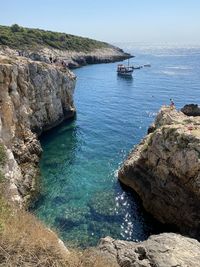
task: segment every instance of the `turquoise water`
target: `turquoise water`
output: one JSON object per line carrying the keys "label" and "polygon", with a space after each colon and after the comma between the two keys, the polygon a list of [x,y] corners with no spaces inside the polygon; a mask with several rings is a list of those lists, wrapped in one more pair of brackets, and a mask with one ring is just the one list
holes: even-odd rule
{"label": "turquoise water", "polygon": [[77,76],[77,84],[74,97],[77,110],[77,116],[76,120],[64,123],[55,129],[42,136],[41,141],[44,152],[40,164],[42,175],[42,188],[41,197],[36,205],[35,212],[47,225],[56,228],[61,237],[69,243],[83,247],[94,245],[98,242],[99,238],[109,235],[113,237],[128,240],[143,240],[151,234],[162,231],[159,225],[142,209],[141,204],[136,195],[120,185],[117,179],[117,170],[132,147],[145,135],[147,128],[153,120],[161,105],[169,103],[169,99],[173,98],[178,109],[187,103],[197,103],[200,98],[200,91],[199,87],[200,81],[200,49],[196,48],[184,49],[177,48],[135,47],[129,45],[128,50],[137,56],[131,61],[137,65],[150,63],[151,67],[135,71],[133,80],[116,76],[116,67],[118,63],[93,65],[84,67],[74,71]]}

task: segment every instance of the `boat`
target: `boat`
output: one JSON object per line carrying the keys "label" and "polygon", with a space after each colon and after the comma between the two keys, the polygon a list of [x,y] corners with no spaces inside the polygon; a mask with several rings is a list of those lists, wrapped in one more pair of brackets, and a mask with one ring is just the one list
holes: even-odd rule
{"label": "boat", "polygon": [[117,69],[117,71],[118,75],[125,76],[132,76],[132,75],[134,68],[133,66],[129,66],[129,60],[128,62],[128,66],[127,66],[123,64],[118,64]]}
{"label": "boat", "polygon": [[144,67],[151,67],[151,64],[145,64]]}

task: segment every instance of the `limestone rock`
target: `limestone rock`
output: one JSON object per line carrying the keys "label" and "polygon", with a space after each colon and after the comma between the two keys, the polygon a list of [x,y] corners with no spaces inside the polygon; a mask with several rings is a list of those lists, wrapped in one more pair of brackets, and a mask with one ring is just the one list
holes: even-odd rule
{"label": "limestone rock", "polygon": [[167,107],[163,107],[155,119],[155,129],[144,138],[141,142],[130,154],[119,171],[119,178],[121,182],[133,188],[141,198],[144,206],[147,211],[151,213],[159,220],[163,223],[176,225],[182,233],[185,233],[193,237],[200,238],[200,214],[199,210],[200,202],[200,117],[189,117],[180,112]]}
{"label": "limestone rock", "polygon": [[163,233],[165,234],[155,235],[151,236],[148,240],[138,243],[111,239],[111,237],[102,238],[99,245],[99,249],[103,255],[101,255],[105,258],[109,258],[110,262],[117,263],[121,267],[173,267],[177,266],[184,267],[200,267],[200,244],[197,240],[189,238],[179,235],[171,233]]}
{"label": "limestone rock", "polygon": [[[134,56],[129,55],[131,54],[126,53],[121,49],[112,45],[107,46],[109,47],[96,49],[92,51],[88,52],[65,50],[56,49],[48,47],[40,47],[42,48],[37,47],[37,49],[33,48],[26,49],[26,51],[23,51],[23,56],[31,59],[35,61],[40,61],[50,63],[49,56],[60,61],[64,61],[69,68],[75,68],[89,64],[106,63],[120,61]],[[8,48],[10,47],[5,47],[0,49],[0,55],[16,56],[18,55],[18,51]]]}
{"label": "limestone rock", "polygon": [[5,168],[6,177],[8,182],[8,193],[13,200],[16,200],[22,204],[23,200],[27,200],[36,192],[38,172],[38,164],[41,151],[41,147],[38,139],[38,135],[47,130],[55,126],[65,119],[75,116],[75,108],[73,102],[73,95],[75,84],[75,75],[67,69],[42,62],[35,62],[22,57],[13,57],[0,56],[0,142],[4,144],[7,152],[7,164]]}

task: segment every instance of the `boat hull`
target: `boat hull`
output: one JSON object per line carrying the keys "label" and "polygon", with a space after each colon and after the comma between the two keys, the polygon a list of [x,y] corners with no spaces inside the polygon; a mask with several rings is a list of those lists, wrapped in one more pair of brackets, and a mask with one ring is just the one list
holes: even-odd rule
{"label": "boat hull", "polygon": [[129,72],[118,72],[116,73],[120,76],[130,76],[128,77],[132,76],[133,71]]}

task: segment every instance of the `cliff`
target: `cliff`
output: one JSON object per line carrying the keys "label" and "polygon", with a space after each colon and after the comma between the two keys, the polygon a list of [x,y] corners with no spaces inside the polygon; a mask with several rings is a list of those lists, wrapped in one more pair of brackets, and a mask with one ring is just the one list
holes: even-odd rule
{"label": "cliff", "polygon": [[61,62],[64,62],[68,68],[72,68],[71,69],[83,66],[89,64],[105,63],[109,63],[123,60],[131,57],[129,54],[125,53],[120,49],[116,47],[112,46],[105,47],[101,48],[96,48],[91,51],[82,51],[62,50],[49,47],[28,48],[22,49],[24,50],[18,49],[12,49],[6,46],[0,46],[0,55],[11,56],[11,57],[15,56],[15,57],[20,55],[24,57],[29,58],[35,61],[40,61],[50,63],[50,55],[54,61],[56,59],[56,65],[60,65]]}
{"label": "cliff", "polygon": [[41,153],[41,147],[37,138],[42,132],[55,126],[65,119],[74,116],[75,112],[73,101],[73,95],[75,84],[75,76],[68,69],[59,67],[41,62],[35,62],[22,57],[10,57],[0,56],[0,142],[5,146],[7,157],[7,162],[5,168],[6,179],[8,186],[7,195],[13,200],[19,202],[21,206],[23,202],[27,203],[32,195],[36,193],[37,187],[38,167],[39,157]]}
{"label": "cliff", "polygon": [[120,181],[134,189],[142,199],[145,209],[152,214],[163,223],[176,225],[182,233],[187,234],[193,237],[200,238],[200,215],[199,211],[200,201],[200,117],[190,117],[183,114],[183,113],[167,107],[163,107],[156,117],[154,125],[149,130],[149,134],[143,139],[139,145],[135,147],[119,171],[119,177]]}

